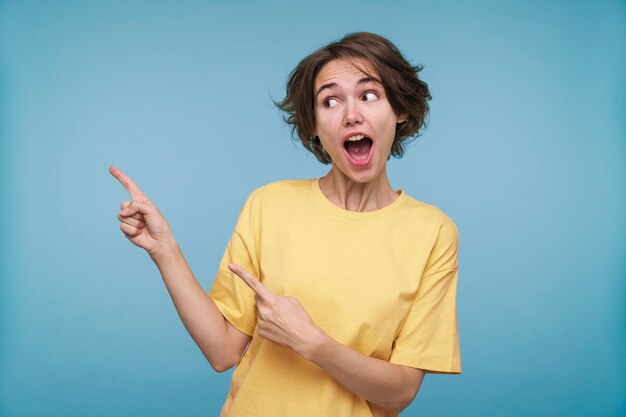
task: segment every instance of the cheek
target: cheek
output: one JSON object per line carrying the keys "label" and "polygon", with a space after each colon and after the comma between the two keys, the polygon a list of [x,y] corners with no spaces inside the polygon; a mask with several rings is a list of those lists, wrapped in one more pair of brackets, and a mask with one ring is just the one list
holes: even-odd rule
{"label": "cheek", "polygon": [[319,135],[319,131],[324,129],[325,123],[325,119],[323,115],[319,112],[316,109],[315,114],[315,129],[316,135],[320,136]]}
{"label": "cheek", "polygon": [[332,143],[325,134],[326,133],[322,131],[320,136],[319,134],[320,141],[322,145],[327,151],[328,152],[333,152],[333,148]]}
{"label": "cheek", "polygon": [[381,132],[384,139],[385,144],[390,148],[391,147],[395,137],[397,126],[395,122],[395,120],[389,120],[389,119],[384,123],[384,127]]}
{"label": "cheek", "polygon": [[315,129],[317,129],[317,126],[319,122],[320,118],[320,114],[316,106],[316,108],[314,112],[314,121]]}
{"label": "cheek", "polygon": [[319,132],[332,132],[335,125],[336,127],[336,122],[332,114],[324,112],[326,113],[316,113],[316,131],[319,137]]}

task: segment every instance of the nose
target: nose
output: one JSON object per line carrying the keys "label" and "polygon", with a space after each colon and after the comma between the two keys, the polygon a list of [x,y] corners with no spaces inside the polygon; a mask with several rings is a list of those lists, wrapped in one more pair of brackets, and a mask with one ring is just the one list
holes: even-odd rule
{"label": "nose", "polygon": [[344,125],[349,126],[361,123],[363,119],[361,111],[360,106],[358,101],[353,99],[348,99],[344,107]]}

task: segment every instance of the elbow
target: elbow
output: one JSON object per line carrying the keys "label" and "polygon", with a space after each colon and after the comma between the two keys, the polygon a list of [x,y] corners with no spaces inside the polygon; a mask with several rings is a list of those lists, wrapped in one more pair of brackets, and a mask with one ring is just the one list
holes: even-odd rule
{"label": "elbow", "polygon": [[395,414],[399,414],[402,412],[410,405],[411,401],[403,402],[405,401],[401,402],[398,402],[396,405],[389,408],[387,409],[390,411]]}
{"label": "elbow", "polygon": [[233,364],[229,364],[224,362],[213,362],[209,361],[210,364],[213,370],[219,373],[225,372],[233,366]]}
{"label": "elbow", "polygon": [[205,355],[206,358],[214,371],[221,373],[227,371],[238,363],[240,358],[239,357],[235,358],[225,357],[210,357],[209,355]]}
{"label": "elbow", "polygon": [[399,414],[407,408],[412,402],[416,396],[419,390],[419,384],[418,386],[408,387],[402,390],[399,394],[400,394],[396,401],[388,410],[398,414]]}
{"label": "elbow", "polygon": [[225,372],[237,364],[239,360],[239,357],[235,360],[231,360],[227,358],[224,358],[220,359],[212,359],[214,360],[208,359],[208,360],[213,370],[219,373]]}
{"label": "elbow", "polygon": [[389,408],[388,410],[396,414],[399,414],[405,410],[411,403],[413,399],[412,398],[409,400],[402,400],[398,401],[395,405]]}

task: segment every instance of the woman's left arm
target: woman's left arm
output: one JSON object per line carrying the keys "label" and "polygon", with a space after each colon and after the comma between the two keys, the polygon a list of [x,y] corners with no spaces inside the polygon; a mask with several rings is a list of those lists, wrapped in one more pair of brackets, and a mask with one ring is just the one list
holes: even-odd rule
{"label": "woman's left arm", "polygon": [[351,391],[369,401],[386,409],[399,413],[411,403],[418,391],[424,377],[424,371],[418,369],[392,363],[379,359],[367,356],[348,347],[338,342],[319,329],[320,335],[308,346],[306,346],[298,353],[324,370],[333,378]]}
{"label": "woman's left arm", "polygon": [[424,377],[423,370],[395,364],[379,359],[370,357],[353,350],[333,339],[314,323],[297,299],[273,294],[255,277],[236,264],[231,264],[230,269],[245,281],[256,294],[256,298],[258,326],[257,331],[260,336],[282,347],[291,349],[318,366],[346,388],[373,404],[398,413],[409,405],[417,393]]}

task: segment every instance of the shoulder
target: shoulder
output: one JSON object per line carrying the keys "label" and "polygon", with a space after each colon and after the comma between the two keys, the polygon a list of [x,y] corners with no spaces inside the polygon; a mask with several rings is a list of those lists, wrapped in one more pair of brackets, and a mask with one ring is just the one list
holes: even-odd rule
{"label": "shoulder", "polygon": [[290,202],[301,200],[303,196],[311,193],[313,179],[307,179],[303,180],[286,180],[276,181],[259,187],[252,191],[249,195],[244,206],[253,209],[259,209],[264,206],[271,207],[278,204],[283,205]]}
{"label": "shoulder", "polygon": [[450,239],[458,239],[458,230],[454,221],[441,209],[437,206],[420,201],[407,195],[407,200],[403,207],[405,211],[403,215],[408,216],[414,219],[414,221],[428,225],[435,229],[440,236],[449,238]]}
{"label": "shoulder", "polygon": [[424,233],[425,239],[428,241],[429,253],[427,262],[423,272],[423,276],[429,276],[437,272],[448,271],[457,267],[458,263],[459,231],[455,223],[443,210],[436,206],[411,199],[413,201],[409,205],[413,207],[414,213],[418,213],[422,221],[428,223],[421,229]]}
{"label": "shoulder", "polygon": [[311,191],[313,179],[305,179],[303,180],[286,180],[276,181],[262,186],[254,190],[250,195],[256,197],[254,198],[270,199],[287,195],[306,193]]}

